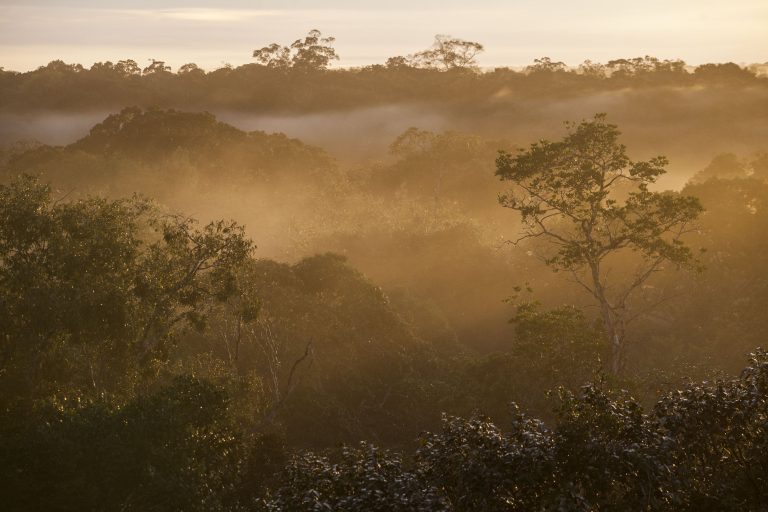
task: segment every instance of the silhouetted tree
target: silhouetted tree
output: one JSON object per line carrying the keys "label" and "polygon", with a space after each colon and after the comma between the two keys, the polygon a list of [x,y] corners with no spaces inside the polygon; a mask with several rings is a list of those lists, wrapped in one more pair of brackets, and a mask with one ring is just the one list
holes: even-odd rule
{"label": "silhouetted tree", "polygon": [[447,71],[454,69],[477,69],[476,56],[485,49],[480,43],[468,41],[452,37],[448,35],[436,35],[435,40],[431,48],[417,53],[410,57],[411,64],[417,67]]}
{"label": "silhouetted tree", "polygon": [[564,72],[568,70],[567,65],[560,61],[553,61],[548,57],[543,57],[538,59],[534,59],[534,64],[526,67],[526,71],[531,74],[540,73],[547,73]]}
{"label": "silhouetted tree", "polygon": [[582,75],[595,78],[606,78],[606,66],[600,63],[593,62],[590,60],[585,60],[579,67],[579,71]]}
{"label": "silhouetted tree", "polygon": [[116,71],[121,75],[125,77],[135,75],[141,74],[141,69],[138,65],[134,60],[129,59],[119,61],[115,66]]}
{"label": "silhouetted tree", "polygon": [[310,31],[304,39],[297,39],[288,47],[274,43],[253,52],[253,57],[261,64],[268,67],[278,69],[285,69],[290,68],[308,71],[315,71],[327,69],[331,61],[340,59],[332,46],[335,41],[333,37],[323,37],[319,30],[314,29]]}
{"label": "silhouetted tree", "polygon": [[387,59],[385,63],[386,68],[391,69],[400,69],[404,68],[411,67],[410,63],[408,58],[403,56],[395,56]]}
{"label": "silhouetted tree", "polygon": [[277,43],[273,43],[270,45],[253,51],[253,56],[259,64],[261,64],[270,68],[281,69],[288,69],[291,65],[290,53],[291,51],[289,47],[282,46]]}
{"label": "silhouetted tree", "polygon": [[178,71],[178,75],[198,75],[200,76],[205,75],[205,71],[198,66],[197,64],[193,63],[188,63],[181,66]]}
{"label": "silhouetted tree", "polygon": [[696,79],[706,83],[725,85],[747,82],[751,81],[755,79],[755,74],[749,70],[745,69],[734,63],[729,62],[720,64],[704,64],[697,67],[694,71],[694,76]]}
{"label": "silhouetted tree", "polygon": [[170,72],[171,67],[166,65],[164,61],[150,59],[151,63],[142,71],[144,75],[148,75],[162,73]]}
{"label": "silhouetted tree", "polygon": [[681,60],[661,60],[657,58],[645,55],[647,56],[627,59],[617,59],[609,61],[605,66],[611,73],[612,77],[620,78],[647,77],[652,75],[656,77],[664,76],[671,77],[685,75],[685,62]]}

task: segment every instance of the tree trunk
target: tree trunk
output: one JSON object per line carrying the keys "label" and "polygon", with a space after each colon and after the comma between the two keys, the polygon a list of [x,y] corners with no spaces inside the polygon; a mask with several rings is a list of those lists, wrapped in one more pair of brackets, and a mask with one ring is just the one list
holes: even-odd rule
{"label": "tree trunk", "polygon": [[621,321],[615,317],[615,314],[606,299],[602,296],[600,300],[601,314],[607,338],[611,347],[611,361],[610,370],[613,375],[617,375],[621,373],[624,363],[624,336],[622,330],[619,325]]}
{"label": "tree trunk", "polygon": [[593,283],[594,287],[595,295],[600,304],[601,315],[607,338],[611,347],[611,363],[610,370],[612,375],[619,375],[623,369],[624,363],[624,335],[623,322],[614,309],[610,305],[599,277],[599,267],[596,265],[591,265]]}
{"label": "tree trunk", "polygon": [[611,364],[611,373],[614,375],[618,375],[622,372],[624,364],[624,343],[623,336],[618,332],[614,332],[612,339]]}

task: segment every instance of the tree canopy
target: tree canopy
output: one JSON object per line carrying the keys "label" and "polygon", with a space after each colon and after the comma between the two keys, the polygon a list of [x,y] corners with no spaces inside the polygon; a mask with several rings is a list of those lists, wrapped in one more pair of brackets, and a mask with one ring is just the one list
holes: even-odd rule
{"label": "tree canopy", "polygon": [[436,35],[434,42],[431,48],[413,54],[409,59],[411,64],[416,67],[446,71],[457,69],[477,69],[476,56],[484,50],[483,45],[479,43],[460,39],[447,35]]}
{"label": "tree canopy", "polygon": [[307,71],[318,71],[326,69],[332,61],[340,59],[332,45],[335,41],[334,37],[323,37],[319,30],[313,28],[304,39],[297,39],[289,46],[283,46],[275,43],[254,51],[253,56],[259,64],[276,69],[293,69]]}
{"label": "tree canopy", "polygon": [[84,390],[131,393],[148,361],[166,359],[176,324],[203,325],[210,303],[224,300],[234,292],[233,270],[248,257],[253,246],[236,222],[217,221],[199,228],[191,218],[160,213],[150,202],[136,198],[116,201],[94,198],[73,202],[56,201],[50,187],[25,174],[10,183],[0,185],[0,290],[3,306],[0,310],[0,339],[4,340],[0,386],[4,400],[42,396],[62,387]]}

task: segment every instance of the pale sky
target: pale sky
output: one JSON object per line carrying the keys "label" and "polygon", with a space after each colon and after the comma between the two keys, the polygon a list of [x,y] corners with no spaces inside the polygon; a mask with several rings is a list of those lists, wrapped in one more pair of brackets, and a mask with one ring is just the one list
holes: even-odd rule
{"label": "pale sky", "polygon": [[723,62],[751,63],[768,61],[768,0],[477,0],[473,1],[435,0],[420,1],[388,0],[354,1],[344,0],[240,0],[216,2],[195,0],[162,1],[90,0],[73,1],[49,0],[0,0],[0,67],[25,72],[57,58],[89,66],[94,62],[132,58],[144,67],[151,58],[167,61],[174,68],[191,61],[210,71],[227,63],[237,66],[252,61],[252,51],[276,41],[286,45],[315,28],[338,39],[335,46],[341,59],[336,65],[344,67],[383,63],[388,57],[416,52],[430,46],[435,34],[446,34],[484,44],[487,50],[478,58],[482,67],[523,66],[544,55],[574,66],[586,59],[603,62],[616,58],[648,55],[670,59],[681,58],[688,63]]}

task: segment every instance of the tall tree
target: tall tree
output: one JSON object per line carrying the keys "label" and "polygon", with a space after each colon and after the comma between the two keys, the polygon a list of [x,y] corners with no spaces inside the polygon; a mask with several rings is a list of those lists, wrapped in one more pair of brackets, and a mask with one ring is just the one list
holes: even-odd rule
{"label": "tall tree", "polygon": [[410,59],[413,64],[417,67],[442,70],[445,71],[453,69],[477,69],[476,56],[484,50],[484,46],[479,43],[460,39],[445,35],[436,35],[434,42],[431,48],[414,54]]}
{"label": "tall tree", "polygon": [[273,43],[258,50],[253,50],[253,56],[257,61],[260,64],[273,69],[288,69],[291,65],[290,52],[290,48],[282,46],[277,43]]}
{"label": "tall tree", "polygon": [[332,60],[340,59],[332,46],[335,41],[335,37],[323,37],[319,30],[313,29],[302,39],[297,39],[288,47],[275,43],[254,51],[253,56],[261,65],[276,69],[286,69],[291,68],[295,69],[316,71],[326,69]]}
{"label": "tall tree", "polygon": [[[568,125],[570,133],[559,142],[540,141],[514,155],[501,151],[496,163],[496,174],[503,180],[511,182],[513,190],[499,198],[502,206],[518,211],[522,217],[522,234],[514,243],[533,238],[547,240],[544,262],[555,271],[567,271],[599,304],[603,324],[611,345],[611,371],[619,374],[625,365],[626,325],[630,318],[630,300],[655,272],[662,270],[665,263],[689,267],[696,261],[692,252],[681,238],[690,231],[702,208],[697,198],[671,193],[652,192],[649,187],[664,171],[668,161],[662,156],[634,163],[626,154],[626,147],[618,142],[619,132],[617,126],[607,123],[604,114],[597,114],[593,120]],[[618,282],[608,282],[607,274],[613,257],[628,254],[639,256],[638,268],[634,274]]]}
{"label": "tall tree", "polygon": [[319,30],[315,29],[310,31],[304,39],[298,39],[291,44],[291,49],[295,52],[292,59],[292,66],[295,68],[309,70],[322,70],[327,68],[332,60],[338,60],[339,58],[332,45],[335,41],[335,37],[323,37]]}

